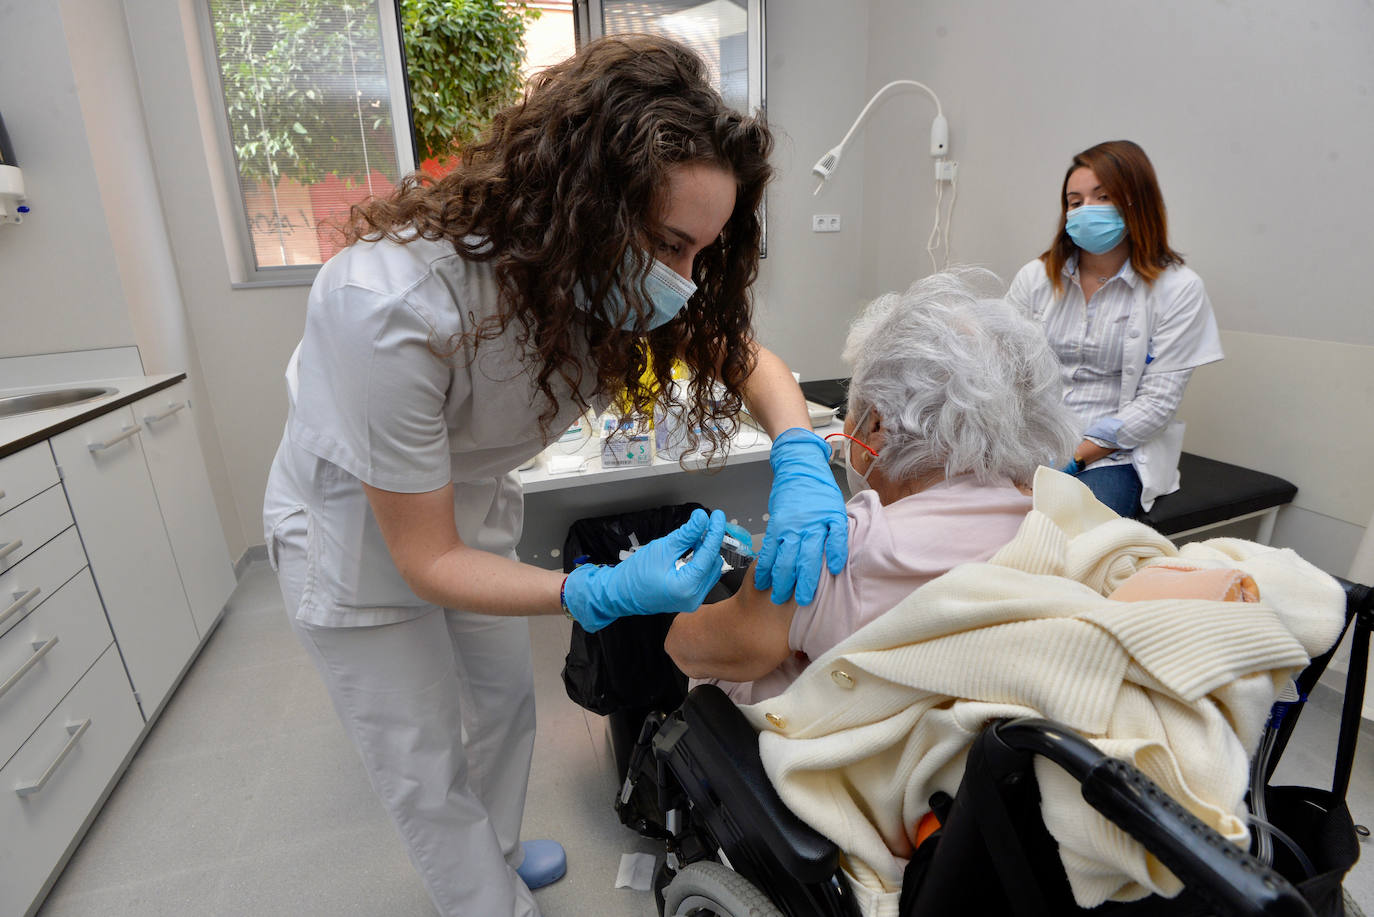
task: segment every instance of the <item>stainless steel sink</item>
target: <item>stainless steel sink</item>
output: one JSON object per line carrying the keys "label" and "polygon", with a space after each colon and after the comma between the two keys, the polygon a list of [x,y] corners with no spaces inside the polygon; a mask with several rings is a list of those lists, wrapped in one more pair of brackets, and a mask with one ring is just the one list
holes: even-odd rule
{"label": "stainless steel sink", "polygon": [[0,396],[0,417],[6,417],[58,407],[68,407],[111,395],[116,393],[117,389],[109,387],[82,386],[84,387],[67,387],[7,396]]}

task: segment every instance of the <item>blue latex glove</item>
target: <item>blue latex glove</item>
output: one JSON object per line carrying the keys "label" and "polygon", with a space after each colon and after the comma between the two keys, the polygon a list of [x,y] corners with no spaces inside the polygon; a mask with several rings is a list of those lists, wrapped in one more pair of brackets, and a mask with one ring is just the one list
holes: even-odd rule
{"label": "blue latex glove", "polygon": [[1076,476],[1086,467],[1074,459],[1070,459],[1066,465],[1060,469],[1061,472],[1072,476]]}
{"label": "blue latex glove", "polygon": [[843,496],[829,467],[831,449],[824,439],[809,429],[791,428],[779,435],[771,447],[770,462],[775,476],[768,503],[770,517],[756,566],[755,585],[759,590],[772,587],[771,601],[781,605],[794,595],[798,605],[808,605],[814,598],[821,572],[823,554],[828,571],[837,575],[846,564],[848,525]]}
{"label": "blue latex glove", "polygon": [[[563,597],[569,612],[587,632],[594,632],[625,615],[695,611],[721,576],[720,552],[726,524],[725,515],[718,509],[709,516],[701,509],[694,511],[688,522],[676,530],[641,547],[616,566],[584,565],[576,568],[566,579]],[[679,568],[676,563],[688,551],[694,552],[692,559]]]}

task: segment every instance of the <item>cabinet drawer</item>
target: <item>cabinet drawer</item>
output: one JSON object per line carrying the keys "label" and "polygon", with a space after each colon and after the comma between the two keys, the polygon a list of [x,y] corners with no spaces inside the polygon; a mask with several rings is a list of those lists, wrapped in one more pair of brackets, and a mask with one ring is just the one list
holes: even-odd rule
{"label": "cabinet drawer", "polygon": [[86,565],[86,559],[76,528],[70,527],[15,566],[0,573],[0,637],[6,633]]}
{"label": "cabinet drawer", "polygon": [[54,436],[50,441],[55,458],[63,470],[63,482],[90,566],[117,644],[145,713],[151,717],[159,707],[197,647],[199,639],[181,583],[144,456],[139,427],[127,406]]}
{"label": "cabinet drawer", "polygon": [[58,482],[58,476],[49,446],[45,441],[0,459],[0,515],[6,512]]}
{"label": "cabinet drawer", "polygon": [[52,486],[6,513],[0,517],[0,573],[9,570],[72,524],[72,519],[65,495],[60,486]]}
{"label": "cabinet drawer", "polygon": [[[130,691],[118,652],[111,645],[0,772],[0,899],[8,913],[23,913],[43,887],[139,735],[143,723]],[[47,775],[40,789],[33,788]]]}
{"label": "cabinet drawer", "polygon": [[76,578],[59,589],[0,639],[0,718],[0,763],[8,760],[113,640],[89,571],[84,569]]}

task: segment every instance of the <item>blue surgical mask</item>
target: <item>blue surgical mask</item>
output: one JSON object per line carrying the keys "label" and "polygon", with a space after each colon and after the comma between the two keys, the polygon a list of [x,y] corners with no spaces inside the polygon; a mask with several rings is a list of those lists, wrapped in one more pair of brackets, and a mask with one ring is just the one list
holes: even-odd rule
{"label": "blue surgical mask", "polygon": [[1066,219],[1066,230],[1071,239],[1079,248],[1092,254],[1103,254],[1115,248],[1126,234],[1126,224],[1114,205],[1084,205],[1068,212]]}
{"label": "blue surgical mask", "polygon": [[[683,277],[658,260],[654,260],[643,285],[643,291],[652,310],[647,330],[654,330],[677,317],[697,289],[696,283]],[[636,317],[625,305],[624,300],[618,288],[614,287],[608,291],[605,300],[605,310],[608,315],[624,314],[621,329],[628,331],[636,331]],[[636,269],[634,256],[628,253],[622,268],[630,273]],[[587,309],[586,299],[580,288],[575,295],[575,301],[579,308]]]}

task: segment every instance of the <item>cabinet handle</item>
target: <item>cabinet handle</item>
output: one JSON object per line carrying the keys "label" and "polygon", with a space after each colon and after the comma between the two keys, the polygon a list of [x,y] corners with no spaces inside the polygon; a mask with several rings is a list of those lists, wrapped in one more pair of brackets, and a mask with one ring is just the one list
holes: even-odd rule
{"label": "cabinet handle", "polygon": [[44,642],[36,641],[32,644],[34,651],[30,658],[17,669],[0,687],[0,699],[15,685],[45,656],[59,643],[59,637],[55,635]]}
{"label": "cabinet handle", "polygon": [[19,549],[23,544],[22,539],[16,539],[0,547],[0,560],[2,560]]}
{"label": "cabinet handle", "polygon": [[188,402],[180,402],[178,403],[169,403],[167,409],[161,413],[155,414],[146,414],[143,418],[144,423],[151,424],[165,419],[175,414],[187,406]]}
{"label": "cabinet handle", "polygon": [[22,797],[32,795],[41,791],[60,765],[86,732],[92,723],[91,717],[79,723],[69,723],[66,728],[71,737],[62,750],[37,781],[18,785],[15,789],[16,793]]}
{"label": "cabinet handle", "polygon": [[2,611],[0,611],[0,626],[4,623],[22,608],[30,601],[39,595],[42,591],[41,587],[33,587],[21,595],[17,594],[14,602]]}
{"label": "cabinet handle", "polygon": [[117,435],[103,442],[92,443],[88,444],[88,449],[93,453],[97,453],[108,449],[119,443],[129,439],[141,432],[141,427],[136,424],[132,426],[125,428]]}

